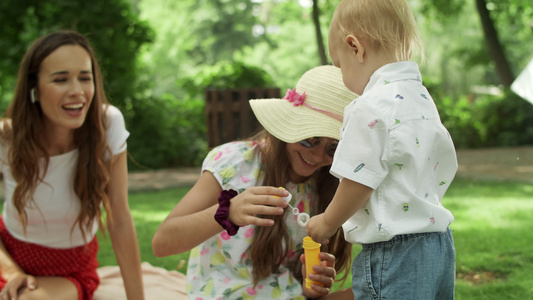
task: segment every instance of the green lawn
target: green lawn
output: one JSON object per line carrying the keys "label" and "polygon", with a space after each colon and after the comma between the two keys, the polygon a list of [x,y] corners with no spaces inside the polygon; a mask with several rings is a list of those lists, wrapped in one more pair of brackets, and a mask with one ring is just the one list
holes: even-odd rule
{"label": "green lawn", "polygon": [[[170,270],[177,270],[183,273],[186,273],[189,252],[164,258],[159,258],[154,255],[151,246],[152,237],[159,226],[176,204],[185,194],[190,189],[187,187],[160,191],[130,194],[129,197],[130,210],[134,219],[138,237],[141,256],[142,261],[146,261],[155,266],[161,267]],[[98,257],[101,266],[117,264],[110,239],[103,240],[99,234],[100,249]]]}
{"label": "green lawn", "polygon": [[[445,196],[444,205],[454,213],[455,219],[451,226],[454,236],[457,255],[457,279],[456,293],[457,299],[533,299],[533,224],[533,186],[528,184],[505,182],[486,182],[456,179]],[[151,240],[154,232],[179,199],[187,192],[188,188],[180,188],[162,191],[132,194],[129,199],[139,238],[142,260],[169,270],[176,270],[186,273],[186,264],[188,253],[164,258],[156,258],[151,251]],[[110,241],[101,239],[99,258],[101,265],[116,265]],[[360,246],[354,246],[354,256],[360,251]],[[350,287],[350,279],[340,287]]]}

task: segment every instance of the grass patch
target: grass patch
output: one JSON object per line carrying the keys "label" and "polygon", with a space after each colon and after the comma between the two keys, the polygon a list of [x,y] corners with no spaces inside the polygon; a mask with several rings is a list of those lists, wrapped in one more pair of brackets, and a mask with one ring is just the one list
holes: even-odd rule
{"label": "grass patch", "polygon": [[[454,237],[457,256],[457,275],[456,296],[457,300],[466,299],[533,299],[533,241],[533,186],[524,183],[504,182],[490,182],[456,179],[452,184],[443,202],[444,206],[451,210],[456,219],[451,226]],[[189,253],[162,258],[154,257],[151,247],[151,240],[160,223],[188,190],[187,187],[168,190],[133,194],[129,196],[130,206],[136,225],[142,260],[166,269],[186,273],[186,263]],[[101,240],[99,258],[101,265],[117,265],[109,239],[106,241]],[[351,287],[351,275],[343,284],[337,283],[335,289]],[[360,246],[354,245],[353,252],[354,256],[361,250]]]}
{"label": "grass patch", "polygon": [[448,192],[445,196],[444,205],[451,210],[455,217],[455,221],[451,225],[454,235],[457,259],[457,278],[456,294],[458,299],[533,299],[533,271],[533,220],[533,186],[529,184],[508,182],[489,182],[466,180],[458,180],[453,182]]}
{"label": "grass patch", "polygon": [[[168,270],[176,270],[185,274],[187,269],[187,264],[189,253],[184,253],[161,258],[156,257],[153,253],[151,243],[153,236],[161,223],[179,201],[188,191],[190,187],[130,194],[129,199],[130,210],[134,219],[138,238],[141,257],[142,261],[148,261],[151,265],[164,268]],[[98,259],[101,266],[112,265],[117,265],[116,260],[110,239],[103,240],[99,235],[100,248]]]}

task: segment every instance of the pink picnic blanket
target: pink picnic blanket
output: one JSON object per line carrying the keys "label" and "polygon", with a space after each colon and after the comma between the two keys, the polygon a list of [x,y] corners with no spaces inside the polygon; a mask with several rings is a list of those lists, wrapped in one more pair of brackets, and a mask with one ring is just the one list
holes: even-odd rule
{"label": "pink picnic blanket", "polygon": [[[141,265],[143,276],[143,281],[146,300],[189,300],[186,291],[186,276],[177,271],[169,271],[159,267],[155,267],[144,261]],[[127,300],[122,277],[118,266],[105,266],[97,268],[97,272],[100,278],[100,284],[93,296],[93,300]]]}

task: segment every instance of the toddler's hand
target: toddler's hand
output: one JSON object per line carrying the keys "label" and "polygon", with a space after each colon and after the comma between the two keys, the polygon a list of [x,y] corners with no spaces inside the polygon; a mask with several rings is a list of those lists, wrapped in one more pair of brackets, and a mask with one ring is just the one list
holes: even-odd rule
{"label": "toddler's hand", "polygon": [[311,218],[308,222],[306,227],[307,235],[314,241],[321,244],[325,244],[329,243],[329,237],[333,236],[338,228],[330,228],[324,219],[324,214],[322,213]]}

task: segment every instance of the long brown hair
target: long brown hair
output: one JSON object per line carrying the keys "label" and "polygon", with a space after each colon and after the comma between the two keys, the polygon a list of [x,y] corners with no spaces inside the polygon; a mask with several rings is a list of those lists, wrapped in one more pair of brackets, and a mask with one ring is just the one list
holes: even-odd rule
{"label": "long brown hair", "polygon": [[[6,117],[11,120],[11,126],[5,126],[2,132],[3,142],[9,146],[8,159],[12,175],[17,183],[12,197],[14,205],[19,215],[19,219],[25,231],[28,222],[25,207],[30,203],[34,202],[33,195],[38,184],[44,181],[45,173],[48,168],[50,156],[40,139],[43,132],[43,114],[39,102],[31,103],[30,89],[37,89],[38,75],[42,61],[59,47],[66,45],[78,45],[85,49],[91,58],[95,90],[94,97],[86,115],[86,119],[82,126],[75,130],[75,145],[79,151],[79,156],[74,183],[74,190],[81,201],[81,210],[71,230],[78,224],[85,242],[87,233],[92,227],[96,218],[105,235],[105,227],[102,221],[101,204],[110,215],[110,206],[107,193],[109,188],[109,175],[111,154],[108,145],[104,121],[105,109],[108,103],[103,87],[103,82],[99,67],[93,50],[88,41],[83,35],[73,31],[58,31],[42,37],[33,42],[23,57],[18,73],[18,78],[13,99],[6,112]],[[39,163],[44,159],[44,164]]]}
{"label": "long brown hair", "polygon": [[[274,226],[269,227],[257,226],[253,240],[248,250],[253,263],[252,273],[255,286],[259,281],[267,277],[272,273],[277,271],[282,261],[286,258],[289,247],[292,243],[283,215],[271,217],[275,222]],[[274,137],[265,130],[263,130],[250,139],[258,141],[264,140],[266,146],[262,151],[262,169],[264,177],[263,185],[272,186],[284,186],[289,180],[289,169],[290,165],[286,151],[286,143]],[[319,198],[318,213],[323,213],[331,201],[338,185],[338,179],[329,174],[329,165],[316,171],[310,180],[314,184]],[[321,249],[332,254],[336,257],[335,267],[337,271],[348,270],[351,260],[351,244],[345,241],[342,228],[339,228],[334,236],[330,238],[329,244]],[[298,280],[302,281],[301,264],[299,258],[304,249],[300,249],[293,258],[289,261],[288,266]],[[346,278],[349,272],[345,272],[342,279]]]}

